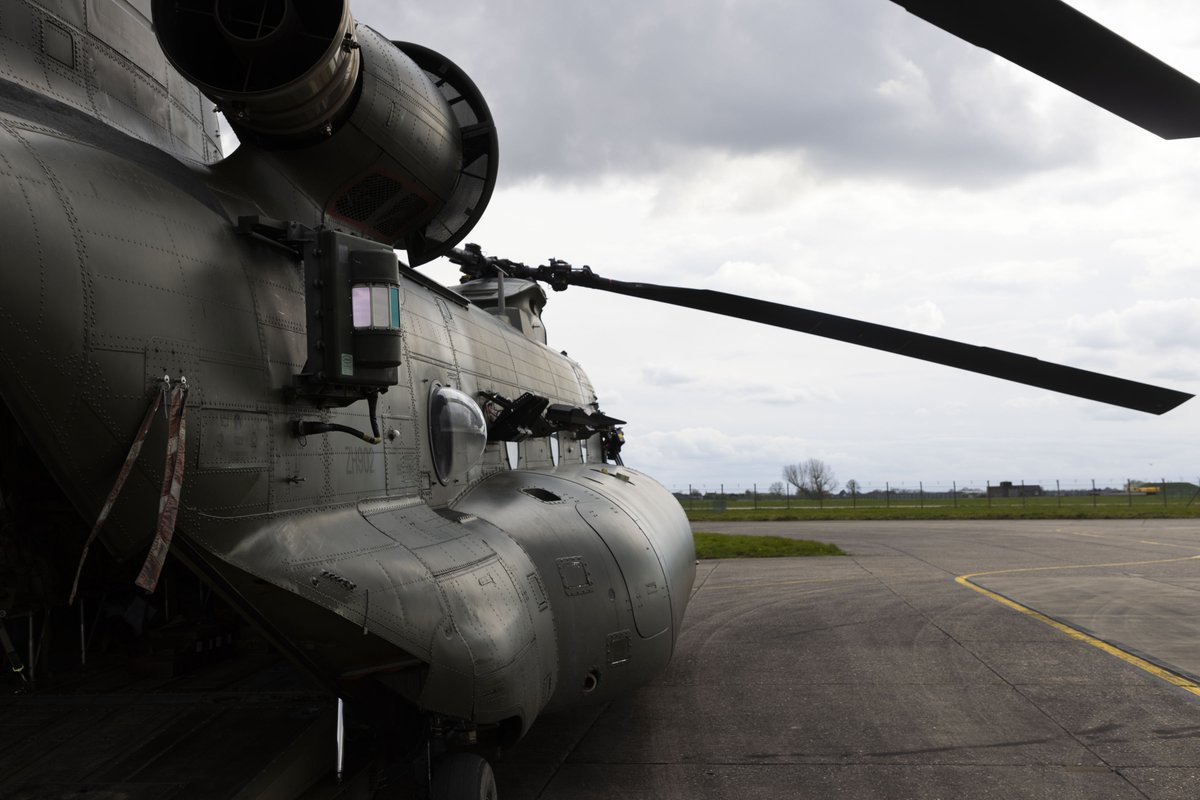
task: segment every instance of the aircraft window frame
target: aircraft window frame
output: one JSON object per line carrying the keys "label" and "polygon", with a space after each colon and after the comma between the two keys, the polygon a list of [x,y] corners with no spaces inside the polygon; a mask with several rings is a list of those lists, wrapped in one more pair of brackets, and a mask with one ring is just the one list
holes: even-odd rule
{"label": "aircraft window frame", "polygon": [[[487,428],[486,417],[476,401],[469,395],[453,387],[434,382],[431,386],[427,406],[427,424],[434,474],[440,484],[444,486],[456,481],[481,464],[486,450],[487,442]],[[452,414],[448,419],[443,414],[444,410],[454,408],[465,410],[466,416]],[[449,428],[441,427],[447,420],[451,423]]]}

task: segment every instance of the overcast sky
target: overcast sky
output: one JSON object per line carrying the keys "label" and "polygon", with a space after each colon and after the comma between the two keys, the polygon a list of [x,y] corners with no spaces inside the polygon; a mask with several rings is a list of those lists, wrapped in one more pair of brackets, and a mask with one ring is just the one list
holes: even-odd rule
{"label": "overcast sky", "polygon": [[[1163,141],[915,18],[888,0],[617,0],[608,3],[356,0],[355,16],[390,37],[432,46],[462,66],[484,91],[500,131],[500,179],[490,207],[469,238],[491,254],[535,264],[556,256],[614,278],[718,289],[893,325],[1193,392],[1200,390],[1200,289],[1196,286],[1200,197],[1200,144]],[[778,482],[783,464],[816,456],[830,464],[841,482],[975,486],[1006,480],[1045,484],[1200,478],[1200,399],[1156,418],[839,343],[574,288],[551,296],[545,318],[552,346],[568,351],[590,373],[606,413],[628,420],[626,460],[674,489],[743,490]],[[1200,77],[1200,10],[1180,0],[1078,0],[1075,6],[1187,73]],[[424,268],[443,281],[455,281],[452,267]]]}

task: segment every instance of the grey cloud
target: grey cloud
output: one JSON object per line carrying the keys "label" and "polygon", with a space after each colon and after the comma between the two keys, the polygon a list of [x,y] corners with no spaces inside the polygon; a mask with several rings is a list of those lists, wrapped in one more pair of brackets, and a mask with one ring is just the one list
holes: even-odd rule
{"label": "grey cloud", "polygon": [[701,149],[743,153],[792,153],[818,171],[899,176],[939,183],[984,183],[1085,158],[1091,153],[1086,131],[1061,131],[1061,120],[1038,120],[1028,106],[1027,91],[994,68],[991,57],[910,16],[886,0],[793,3],[780,0],[703,0],[585,4],[527,0],[510,3],[443,5],[438,16],[376,0],[354,4],[360,18],[389,34],[431,45],[459,63],[481,85],[500,127],[502,176],[509,182],[539,176],[583,181],[605,173],[642,173],[686,166],[690,156]]}
{"label": "grey cloud", "polygon": [[668,387],[681,385],[694,381],[694,376],[682,370],[663,365],[648,365],[642,368],[643,379],[651,385]]}
{"label": "grey cloud", "polygon": [[1177,366],[1156,370],[1149,376],[1154,380],[1168,382],[1200,382],[1200,369]]}
{"label": "grey cloud", "polygon": [[1194,349],[1200,341],[1200,298],[1179,298],[1166,301],[1141,301],[1120,311],[1110,310],[1091,316],[1075,315],[1068,320],[1068,329],[1077,339],[1080,344],[1097,349],[1131,348]]}

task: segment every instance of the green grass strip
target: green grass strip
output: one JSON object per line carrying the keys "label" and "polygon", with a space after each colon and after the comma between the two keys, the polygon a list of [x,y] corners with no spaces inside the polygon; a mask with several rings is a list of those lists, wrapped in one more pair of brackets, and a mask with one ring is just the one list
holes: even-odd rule
{"label": "green grass strip", "polygon": [[726,511],[692,510],[685,509],[689,520],[694,522],[717,521],[737,522],[752,521],[914,520],[995,520],[1116,519],[1194,519],[1200,517],[1200,505],[1187,506],[1129,507],[1102,504],[1097,506],[1068,506],[1058,507],[1042,505],[985,507],[981,506],[931,506],[922,508],[915,506],[871,507],[805,507],[758,509],[730,509]]}
{"label": "green grass strip", "polygon": [[812,541],[782,537],[766,536],[731,535],[702,532],[695,532],[694,536],[697,559],[829,556],[846,554],[836,545]]}

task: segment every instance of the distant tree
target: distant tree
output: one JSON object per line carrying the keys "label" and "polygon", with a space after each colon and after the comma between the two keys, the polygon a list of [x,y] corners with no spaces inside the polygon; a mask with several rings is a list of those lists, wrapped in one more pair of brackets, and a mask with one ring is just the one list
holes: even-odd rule
{"label": "distant tree", "polygon": [[832,468],[820,459],[810,458],[804,464],[805,471],[807,478],[807,487],[809,492],[817,497],[819,503],[823,505],[823,499],[831,494],[838,487],[838,482]]}
{"label": "distant tree", "polygon": [[789,464],[784,466],[782,476],[785,482],[795,488],[797,496],[801,495],[805,493],[805,478],[802,469],[803,464]]}
{"label": "distant tree", "polygon": [[853,496],[857,495],[859,491],[859,485],[857,481],[853,478],[846,481],[845,488],[847,492],[849,492]]}
{"label": "distant tree", "polygon": [[818,499],[819,504],[823,506],[823,499],[831,494],[838,487],[838,482],[831,467],[820,459],[810,458],[803,462],[786,465],[783,469],[783,478],[790,484],[796,487],[798,492]]}
{"label": "distant tree", "polygon": [[773,496],[783,496],[785,491],[785,484],[781,482],[774,482],[769,488],[768,493]]}

